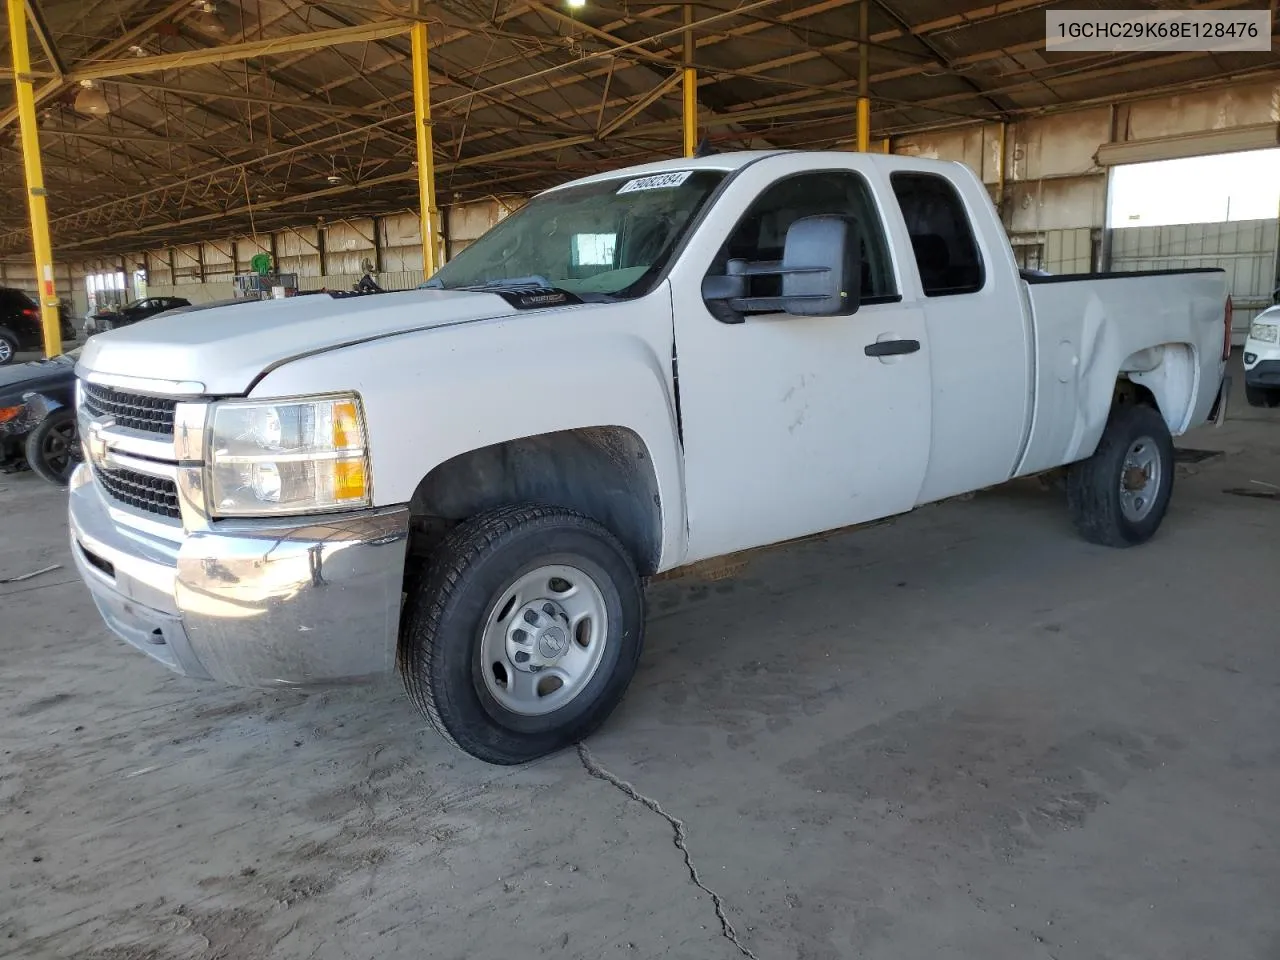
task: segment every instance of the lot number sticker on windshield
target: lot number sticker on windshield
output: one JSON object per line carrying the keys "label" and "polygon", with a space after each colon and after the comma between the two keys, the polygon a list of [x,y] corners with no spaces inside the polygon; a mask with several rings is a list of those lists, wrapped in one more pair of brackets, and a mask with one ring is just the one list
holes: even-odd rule
{"label": "lot number sticker on windshield", "polygon": [[616,191],[618,195],[647,190],[678,188],[691,176],[693,171],[681,171],[648,176],[630,180]]}

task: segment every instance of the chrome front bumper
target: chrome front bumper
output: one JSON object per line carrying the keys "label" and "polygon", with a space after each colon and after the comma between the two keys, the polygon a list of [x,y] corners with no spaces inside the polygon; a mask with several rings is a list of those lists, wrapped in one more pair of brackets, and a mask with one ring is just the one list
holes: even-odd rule
{"label": "chrome front bumper", "polygon": [[287,520],[226,522],[170,540],[119,521],[93,481],[89,467],[81,465],[71,481],[69,514],[72,552],[78,569],[107,625],[130,644],[182,675],[246,686],[298,685],[351,680],[394,670],[409,516],[405,507],[380,508],[354,513]]}

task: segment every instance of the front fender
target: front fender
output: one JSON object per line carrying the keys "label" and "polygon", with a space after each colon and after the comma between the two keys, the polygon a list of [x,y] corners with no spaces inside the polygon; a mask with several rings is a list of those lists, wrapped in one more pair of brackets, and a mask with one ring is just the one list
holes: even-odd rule
{"label": "front fender", "polygon": [[50,394],[34,391],[23,395],[24,404],[27,409],[32,420],[31,429],[55,411],[68,405]]}
{"label": "front fender", "polygon": [[420,481],[437,465],[470,451],[515,439],[596,426],[623,427],[635,433],[646,446],[656,476],[663,522],[660,570],[680,563],[686,544],[684,497],[671,368],[673,335],[669,292],[664,285],[644,299],[622,303],[577,305],[409,333],[292,361],[269,373],[254,389],[253,396],[271,397],[354,389],[361,394],[367,425],[376,506],[408,503]]}

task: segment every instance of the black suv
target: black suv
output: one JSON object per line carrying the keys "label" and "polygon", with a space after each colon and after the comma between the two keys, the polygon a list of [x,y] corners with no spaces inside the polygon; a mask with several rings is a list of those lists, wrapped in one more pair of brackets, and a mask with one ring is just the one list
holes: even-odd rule
{"label": "black suv", "polygon": [[[12,363],[18,351],[43,349],[43,334],[39,306],[29,295],[20,290],[12,288],[0,288],[0,366]],[[59,310],[62,340],[69,342],[76,340],[76,332],[71,320],[70,312],[65,305],[60,305]]]}
{"label": "black suv", "polygon": [[166,296],[168,297],[149,297],[134,301],[118,308],[104,309],[86,318],[85,325],[86,336],[130,325],[164,312],[180,307],[190,306],[190,301],[181,297]]}

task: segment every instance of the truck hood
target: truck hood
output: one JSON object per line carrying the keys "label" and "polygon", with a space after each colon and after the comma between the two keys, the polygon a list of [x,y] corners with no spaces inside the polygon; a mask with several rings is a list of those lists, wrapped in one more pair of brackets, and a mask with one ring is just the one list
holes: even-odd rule
{"label": "truck hood", "polygon": [[370,340],[418,330],[510,315],[514,310],[502,297],[491,293],[434,289],[336,298],[324,293],[276,300],[232,304],[206,310],[158,316],[133,325],[95,335],[85,344],[76,372],[185,383],[186,391],[210,395],[243,395],[263,372],[296,358]]}

